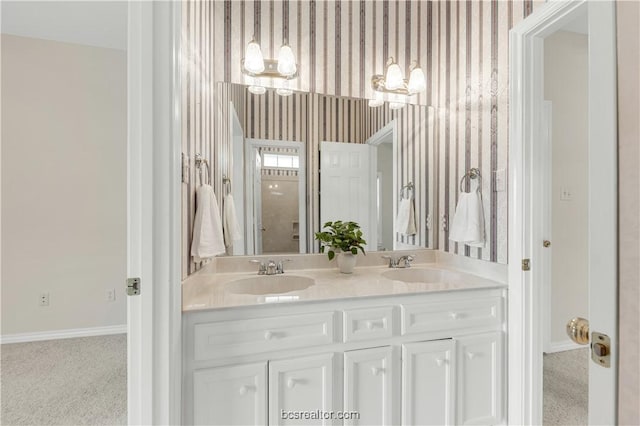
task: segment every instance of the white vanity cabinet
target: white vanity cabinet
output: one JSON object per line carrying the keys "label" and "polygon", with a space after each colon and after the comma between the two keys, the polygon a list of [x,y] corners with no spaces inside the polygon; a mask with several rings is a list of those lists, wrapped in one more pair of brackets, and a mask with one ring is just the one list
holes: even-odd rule
{"label": "white vanity cabinet", "polygon": [[[183,424],[355,425],[504,424],[504,310],[506,289],[490,288],[328,301],[251,306],[240,308],[188,312],[184,314]],[[339,412],[356,412],[360,415],[344,419],[337,417]],[[301,418],[306,413],[311,419]]]}

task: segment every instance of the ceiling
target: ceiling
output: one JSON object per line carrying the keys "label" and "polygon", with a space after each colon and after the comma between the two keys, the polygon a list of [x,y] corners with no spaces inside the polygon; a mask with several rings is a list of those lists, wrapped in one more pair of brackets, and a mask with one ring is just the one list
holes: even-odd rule
{"label": "ceiling", "polygon": [[101,47],[126,50],[127,44],[127,1],[6,1],[2,0],[1,5],[1,29],[3,34],[7,34]]}

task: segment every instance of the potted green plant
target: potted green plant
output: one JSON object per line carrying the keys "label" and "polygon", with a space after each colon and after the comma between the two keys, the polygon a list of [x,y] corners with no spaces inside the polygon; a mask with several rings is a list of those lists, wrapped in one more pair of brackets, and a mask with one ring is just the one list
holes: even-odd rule
{"label": "potted green plant", "polygon": [[367,243],[362,237],[362,232],[358,223],[352,222],[335,221],[325,223],[321,232],[315,233],[315,238],[321,242],[320,251],[324,254],[326,249],[329,260],[331,260],[338,254],[337,261],[340,272],[349,274],[352,273],[356,263],[358,250],[366,255],[363,245]]}

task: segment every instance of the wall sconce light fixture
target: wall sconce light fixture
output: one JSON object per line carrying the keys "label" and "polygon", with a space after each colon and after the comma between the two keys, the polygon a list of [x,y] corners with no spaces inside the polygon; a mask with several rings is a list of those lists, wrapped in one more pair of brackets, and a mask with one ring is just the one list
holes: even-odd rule
{"label": "wall sconce light fixture", "polygon": [[[395,61],[392,56],[387,62],[385,74],[381,75],[377,74],[372,76],[371,81],[372,87],[375,92],[379,92],[385,94],[391,94],[406,97],[411,96],[426,90],[426,81],[425,74],[416,61],[413,62],[408,80],[404,78],[400,67]],[[373,102],[378,106],[378,102]]]}
{"label": "wall sconce light fixture", "polygon": [[245,56],[241,62],[241,68],[243,73],[251,77],[257,77],[274,78],[290,80],[297,77],[298,73],[298,66],[295,61],[295,57],[291,48],[287,45],[286,41],[281,47],[278,55],[278,59],[266,59],[264,58],[259,44],[253,39],[246,45]]}

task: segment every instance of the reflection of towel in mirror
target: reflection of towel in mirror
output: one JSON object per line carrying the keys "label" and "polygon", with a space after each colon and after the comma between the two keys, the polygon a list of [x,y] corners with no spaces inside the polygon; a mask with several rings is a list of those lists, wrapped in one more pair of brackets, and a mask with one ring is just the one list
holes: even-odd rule
{"label": "reflection of towel in mirror", "polygon": [[402,198],[402,199],[398,208],[398,212],[396,218],[396,224],[397,232],[406,235],[415,235],[417,231],[416,232],[415,216],[413,199],[406,198]]}
{"label": "reflection of towel in mirror", "polygon": [[223,240],[222,220],[221,219],[217,200],[212,187],[209,185],[202,185],[197,189],[196,196],[197,207],[193,232],[193,237],[191,249],[191,254],[196,262],[227,252]]}
{"label": "reflection of towel in mirror", "polygon": [[228,194],[224,200],[223,222],[225,245],[228,247],[232,246],[233,242],[242,238],[242,232],[238,222],[234,200],[232,195]]}
{"label": "reflection of towel in mirror", "polygon": [[483,205],[481,195],[477,188],[469,193],[463,192],[460,195],[450,230],[449,239],[458,242],[471,246],[478,247],[484,247],[485,243],[485,231]]}

